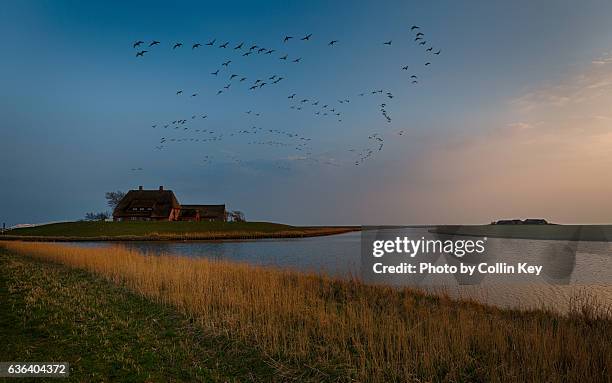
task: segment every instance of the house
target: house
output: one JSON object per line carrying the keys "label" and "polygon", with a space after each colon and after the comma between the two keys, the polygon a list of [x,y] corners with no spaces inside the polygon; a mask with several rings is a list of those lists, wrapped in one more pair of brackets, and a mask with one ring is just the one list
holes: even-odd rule
{"label": "house", "polygon": [[180,211],[180,205],[174,193],[170,190],[165,190],[161,185],[158,190],[144,190],[141,185],[138,190],[130,190],[118,204],[113,213],[113,221],[174,221],[178,219]]}
{"label": "house", "polygon": [[512,220],[503,220],[493,221],[492,224],[495,225],[543,225],[550,224],[544,219],[528,219],[522,220],[518,219],[514,219]]}
{"label": "house", "polygon": [[208,221],[227,221],[227,216],[225,205],[181,205],[175,195],[171,190],[165,190],[161,185],[158,190],[144,190],[141,185],[138,190],[130,190],[118,204],[113,213],[113,221],[189,221],[193,222]]}
{"label": "house", "polygon": [[227,220],[227,215],[225,205],[221,204],[222,205],[181,205],[181,209],[179,217],[179,220],[184,221],[218,221],[222,222]]}

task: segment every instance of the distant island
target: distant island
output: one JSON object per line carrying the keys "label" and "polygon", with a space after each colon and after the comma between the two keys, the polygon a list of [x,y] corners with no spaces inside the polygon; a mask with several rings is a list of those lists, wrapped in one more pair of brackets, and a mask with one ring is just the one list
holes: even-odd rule
{"label": "distant island", "polygon": [[563,225],[550,223],[546,219],[538,218],[529,218],[527,219],[506,219],[494,221],[487,225],[441,225],[429,230],[431,233],[443,235],[505,238],[547,240],[582,241],[595,241],[608,242],[612,241],[612,225]]}

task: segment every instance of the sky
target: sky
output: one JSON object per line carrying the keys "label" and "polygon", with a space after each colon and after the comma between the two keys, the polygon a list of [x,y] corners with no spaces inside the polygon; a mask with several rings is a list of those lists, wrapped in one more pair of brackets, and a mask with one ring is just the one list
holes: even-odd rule
{"label": "sky", "polygon": [[[248,220],[262,220],[301,225],[446,224],[475,224],[503,218],[540,217],[561,223],[611,223],[612,166],[612,3],[604,1],[448,1],[312,1],[146,2],[4,1],[0,15],[0,117],[0,221],[8,225],[80,219],[86,212],[106,210],[105,191],[164,187],[173,190],[182,203],[225,203],[230,210],[243,210]],[[253,44],[275,52],[243,56]],[[419,31],[424,34],[425,46],[413,41]],[[249,91],[258,78],[268,84]],[[185,45],[173,50],[176,41]]]}

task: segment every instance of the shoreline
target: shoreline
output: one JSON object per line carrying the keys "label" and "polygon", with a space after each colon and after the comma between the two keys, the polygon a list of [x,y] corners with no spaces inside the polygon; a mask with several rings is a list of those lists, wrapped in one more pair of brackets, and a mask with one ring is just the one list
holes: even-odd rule
{"label": "shoreline", "polygon": [[173,233],[153,233],[146,235],[128,235],[106,236],[52,236],[8,235],[4,234],[0,235],[0,241],[47,242],[121,242],[154,241],[158,242],[171,241],[207,241],[230,240],[269,239],[284,239],[326,236],[343,234],[362,230],[358,227],[325,227],[323,228],[305,228],[302,230],[293,230],[274,232],[243,232],[239,231],[231,232],[204,232],[179,234]]}

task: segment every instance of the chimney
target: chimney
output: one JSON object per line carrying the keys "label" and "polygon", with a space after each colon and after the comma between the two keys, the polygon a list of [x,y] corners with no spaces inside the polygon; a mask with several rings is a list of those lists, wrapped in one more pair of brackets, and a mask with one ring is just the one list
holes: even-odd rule
{"label": "chimney", "polygon": [[139,186],[139,190],[142,191],[143,190],[143,186]]}
{"label": "chimney", "polygon": [[159,191],[163,191],[164,190],[163,186],[160,186],[159,189]]}

